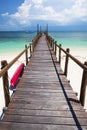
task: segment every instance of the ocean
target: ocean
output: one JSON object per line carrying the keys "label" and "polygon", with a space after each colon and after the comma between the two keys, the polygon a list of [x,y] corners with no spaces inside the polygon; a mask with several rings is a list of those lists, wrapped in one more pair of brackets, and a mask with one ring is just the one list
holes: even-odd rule
{"label": "ocean", "polygon": [[[4,55],[4,58],[5,58],[5,55],[8,55],[9,56],[7,60],[9,59],[9,57],[11,57],[11,54],[15,53],[15,52],[20,53],[25,48],[25,45],[29,45],[32,42],[32,40],[36,36],[36,32],[25,32],[25,31],[16,31],[14,32],[14,31],[8,31],[8,32],[0,32],[0,58],[3,58],[3,55]],[[80,57],[81,59],[85,61],[86,60],[87,61],[87,32],[49,32],[49,35],[51,35],[55,39],[55,41],[57,41],[58,44],[62,44],[62,46],[63,48],[70,48],[71,50],[76,50],[77,54],[75,53],[75,51],[74,52],[73,54],[75,53],[75,56],[78,58]],[[1,86],[2,83],[1,82],[2,82],[2,79],[0,78],[0,81],[1,81],[0,83],[0,96],[1,98],[0,98],[0,116],[2,112],[2,109],[4,107],[4,103],[3,102],[4,102],[3,88]],[[70,83],[73,84],[74,88],[73,88],[75,92],[78,92],[78,89],[77,89],[78,87],[76,86],[76,84],[78,82],[79,84],[78,86],[80,86],[80,81],[82,80],[79,78],[79,75],[78,74],[75,74],[74,78],[77,75],[78,77],[77,79],[79,79],[78,81],[77,80],[75,81],[76,78],[75,79],[71,81],[72,78],[70,79]],[[71,74],[71,72],[70,72],[71,75],[70,76],[71,77],[73,75],[73,71],[72,74]],[[84,55],[81,57],[81,55]],[[2,59],[0,59],[0,62]],[[78,73],[79,73],[79,70],[78,70]],[[80,88],[79,88],[79,91],[80,91]],[[8,54],[10,54],[10,56]],[[4,61],[5,59],[3,59]],[[82,51],[83,48],[83,51]],[[80,50],[81,50],[81,53]],[[80,55],[79,55],[80,54]],[[76,71],[77,72],[77,71]],[[80,76],[81,77],[81,76]],[[80,80],[80,81],[79,80]],[[74,84],[73,83],[74,83]]]}
{"label": "ocean", "polygon": [[85,48],[86,47],[87,49],[87,32],[50,32],[49,34],[56,40],[58,44],[62,44],[62,47],[67,48],[79,48],[77,47]]}
{"label": "ocean", "polygon": [[34,38],[36,34],[36,32],[26,32],[22,31],[24,32],[20,31],[15,32],[17,31],[9,31],[7,32],[0,32],[0,53],[11,52],[15,51],[14,52],[16,51],[14,50],[19,51],[20,51],[24,49],[25,45],[29,45],[32,41],[33,37]]}
{"label": "ocean", "polygon": [[[11,51],[13,52],[14,51],[15,53],[15,49],[17,51],[23,50],[25,46],[25,45],[29,45],[29,43],[31,43],[33,38],[36,36],[36,32],[26,32],[22,31],[24,32],[18,31],[20,32],[16,31],[18,32],[11,31],[13,32],[0,32],[0,53],[11,52]],[[62,44],[62,47],[67,48],[76,48],[80,47],[83,48],[87,48],[87,32],[49,32],[49,36],[50,34],[55,40],[55,42],[56,40],[58,44]]]}

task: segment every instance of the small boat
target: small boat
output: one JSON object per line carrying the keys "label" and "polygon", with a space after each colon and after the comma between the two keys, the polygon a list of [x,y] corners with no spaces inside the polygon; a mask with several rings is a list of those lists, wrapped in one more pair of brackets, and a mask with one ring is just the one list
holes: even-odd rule
{"label": "small boat", "polygon": [[21,77],[24,69],[24,65],[25,67],[24,63],[21,63],[15,72],[10,81],[10,90],[15,90],[16,88],[16,86],[20,77]]}

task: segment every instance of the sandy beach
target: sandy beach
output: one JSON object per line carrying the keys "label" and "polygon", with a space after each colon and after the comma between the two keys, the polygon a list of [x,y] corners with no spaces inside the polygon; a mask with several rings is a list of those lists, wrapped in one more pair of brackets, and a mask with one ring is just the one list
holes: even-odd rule
{"label": "sandy beach", "polygon": [[[10,84],[10,80],[17,68],[21,63],[25,63],[25,54],[23,54],[23,56],[19,58],[17,62],[15,62],[15,64],[9,69],[8,73],[9,81],[9,86]],[[3,60],[7,60],[7,63],[11,62],[20,52],[10,52],[12,53],[8,52],[10,53],[4,53],[0,54],[0,69],[1,67],[1,61]],[[0,78],[0,98],[1,96],[0,101],[0,115],[1,115],[3,107],[5,106],[4,97],[3,87],[2,83],[3,85],[2,78]],[[10,91],[10,96],[12,93],[12,91]]]}
{"label": "sandy beach", "polygon": [[[73,60],[69,60],[68,76],[67,79],[70,80],[70,83],[74,91],[74,92],[78,93],[78,98],[79,100],[80,90],[81,85],[82,73],[83,72],[82,69],[77,65],[75,65],[77,64],[71,61]],[[70,54],[71,54],[77,58],[82,62],[84,63],[84,61],[87,61],[87,48],[77,48],[79,49],[75,48],[77,49],[73,48],[75,49],[70,50]],[[17,68],[19,64],[23,62],[24,64],[25,62],[25,54],[10,68],[12,69],[9,69],[8,73],[9,77],[9,81],[10,80],[13,74]],[[7,60],[8,63],[20,53],[20,52],[15,53],[17,52],[12,53],[12,52],[10,53],[4,53],[0,54],[0,62],[3,60]],[[2,84],[2,78],[0,78],[0,98],[1,96],[0,101],[0,115],[1,115],[3,107],[5,106],[4,100],[4,96]],[[63,70],[64,68],[64,62],[65,56],[63,52],[62,56],[62,60],[61,64]],[[86,98],[85,107],[87,110],[87,95],[86,93]],[[1,69],[1,65],[0,67]]]}
{"label": "sandy beach", "polygon": [[[73,61],[70,59],[69,60],[68,69],[68,73],[67,78],[70,82],[71,85],[74,92],[77,93],[77,97],[79,100],[80,95],[81,83],[82,79],[83,69]],[[87,61],[87,48],[75,48],[77,49],[73,48],[70,50],[70,54],[72,54],[72,56],[73,56],[83,63],[86,61]],[[61,64],[62,70],[64,70],[65,60],[65,56],[63,52],[62,54],[62,60]],[[87,91],[86,89],[86,94],[85,107],[83,108],[87,109]]]}

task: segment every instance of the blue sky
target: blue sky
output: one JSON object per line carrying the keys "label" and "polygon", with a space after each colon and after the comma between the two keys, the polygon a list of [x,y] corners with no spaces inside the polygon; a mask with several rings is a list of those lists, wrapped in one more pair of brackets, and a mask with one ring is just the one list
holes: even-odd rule
{"label": "blue sky", "polygon": [[0,0],[0,31],[15,30],[25,30],[33,26],[36,26],[37,24],[38,23],[43,26],[45,26],[47,23],[53,30],[56,25],[56,29],[58,28],[63,31],[63,29],[66,30],[72,30],[76,29],[79,30],[87,30],[87,0]]}

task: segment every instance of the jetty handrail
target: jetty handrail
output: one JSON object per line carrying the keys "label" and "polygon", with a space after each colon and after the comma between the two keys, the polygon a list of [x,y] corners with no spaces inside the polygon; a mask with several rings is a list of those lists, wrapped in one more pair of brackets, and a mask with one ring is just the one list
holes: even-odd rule
{"label": "jetty handrail", "polygon": [[80,61],[76,58],[74,57],[69,53],[60,46],[57,44],[55,45],[59,48],[67,55],[75,62],[82,68],[86,70],[87,70],[87,66],[85,65]]}
{"label": "jetty handrail", "polygon": [[[7,63],[9,64],[5,66],[0,72],[0,77],[2,77],[5,73],[17,60],[30,48],[30,50],[32,45],[35,49],[35,47],[36,43],[39,38],[41,35],[37,35],[32,41],[32,44],[28,45],[30,46],[25,45],[25,49],[17,56],[9,63]],[[32,50],[34,50],[33,48]],[[31,50],[30,51],[31,53]]]}
{"label": "jetty handrail", "polygon": [[68,68],[68,64],[69,58],[70,58],[83,69],[83,72],[81,84],[80,99],[81,104],[84,106],[85,102],[86,93],[87,81],[87,61],[85,62],[84,63],[84,64],[76,58],[69,53],[69,49],[68,47],[65,51],[61,46],[61,44],[58,45],[56,41],[54,41],[54,40],[51,36],[47,35],[46,36],[48,41],[50,45],[55,53],[56,56],[57,52],[57,46],[59,49],[59,55],[58,53],[59,57],[59,64],[61,64],[61,51],[62,51],[66,54],[65,65],[64,71],[64,75],[67,76]]}
{"label": "jetty handrail", "polygon": [[[5,101],[5,105],[7,108],[10,101],[9,85],[8,75],[8,71],[11,66],[25,53],[25,57],[26,65],[28,64],[28,60],[32,55],[32,53],[34,50],[38,40],[39,40],[39,39],[41,35],[42,34],[40,34],[36,35],[36,36],[32,41],[32,42],[29,46],[25,45],[25,49],[12,60],[11,62],[7,63],[7,61],[6,60],[2,60],[1,63],[1,68],[2,70],[0,72],[0,79],[2,76],[3,84],[4,93]],[[30,57],[28,57],[28,50],[29,48],[30,56]]]}
{"label": "jetty handrail", "polygon": [[[8,64],[6,60],[2,60],[1,63],[1,68],[2,70],[0,72],[0,79],[2,76],[3,84],[4,95],[5,101],[5,105],[7,108],[10,101],[10,95],[9,88],[9,84],[8,71],[11,66],[25,53],[26,61],[27,59],[26,63],[27,63],[28,59],[28,50],[32,44],[31,43],[28,47],[26,46],[24,50],[17,56],[9,63]],[[30,53],[30,55],[31,55],[31,54]],[[26,65],[27,65],[28,64],[26,64]],[[3,109],[3,111],[4,111],[4,110]]]}
{"label": "jetty handrail", "polygon": [[[17,56],[9,63],[0,71],[0,77],[2,77],[6,72],[18,59],[25,53],[27,49],[25,49]],[[30,47],[29,45],[28,49]]]}

